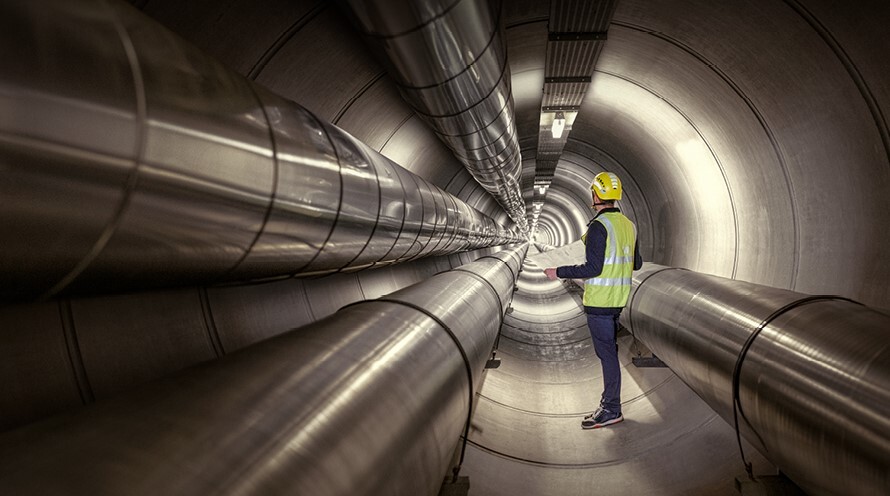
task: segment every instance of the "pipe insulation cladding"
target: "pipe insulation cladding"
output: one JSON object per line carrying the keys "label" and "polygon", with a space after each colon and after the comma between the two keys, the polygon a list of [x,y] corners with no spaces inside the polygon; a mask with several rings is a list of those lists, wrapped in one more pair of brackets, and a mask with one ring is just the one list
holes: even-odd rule
{"label": "pipe insulation cladding", "polygon": [[3,277],[0,300],[22,300],[63,295],[130,290],[348,271],[519,241],[520,237],[454,196],[396,164],[333,125],[323,122],[298,104],[275,95],[229,69],[125,3],[91,0],[78,2],[7,3],[0,18],[0,158],[4,175],[0,190],[4,203],[0,216],[0,273]]}
{"label": "pipe insulation cladding", "polygon": [[396,83],[404,99],[452,151],[475,179],[497,200],[523,233],[528,229],[526,208],[521,189],[522,166],[514,114],[510,72],[502,28],[503,5],[501,1],[480,0],[403,2],[389,0],[367,1],[340,0],[339,4],[375,48],[379,59]]}
{"label": "pipe insulation cladding", "polygon": [[644,270],[634,273],[634,289],[624,319],[636,337],[642,341],[730,425],[734,425],[734,405],[737,401],[740,433],[810,495],[837,494],[890,494],[890,346],[885,335],[890,326],[889,315],[844,298],[829,296],[811,297],[801,293],[646,263]]}
{"label": "pipe insulation cladding", "polygon": [[[420,413],[408,420],[419,437],[433,431],[448,445],[466,424],[468,380],[435,331],[454,326],[432,307],[445,304],[440,294],[397,303],[382,300],[347,308],[331,337],[317,333],[288,353],[237,351],[330,316],[347,304],[384,296],[476,258],[470,247],[518,239],[495,223],[495,237],[460,220],[463,207],[436,186],[509,228],[507,213],[481,182],[509,184],[516,141],[525,159],[518,178],[531,202],[553,11],[571,6],[573,26],[584,26],[595,3],[580,1],[421,0],[381,6],[361,34],[331,2],[312,0],[130,0],[144,15],[116,0],[0,2],[0,396],[0,430],[14,429],[70,408],[101,422],[77,421],[77,434],[105,436],[99,444],[77,454],[59,441],[26,474],[52,479],[56,472],[35,472],[57,457],[70,485],[97,485],[93,471],[140,467],[125,475],[147,484],[169,476],[137,453],[108,446],[115,431],[138,432],[128,441],[159,448],[148,458],[202,472],[181,487],[217,476],[275,483],[276,462],[289,463],[288,454],[241,469],[229,454],[207,468],[196,443],[180,454],[177,433],[205,432],[208,450],[232,446],[253,454],[287,422],[252,399],[293,404],[294,398],[269,396],[289,388],[316,387],[308,401],[338,419],[345,400],[375,394],[391,409],[385,421],[401,418],[403,401]],[[624,318],[677,371],[636,369],[623,345],[626,423],[580,435],[576,418],[595,404],[599,368],[575,294],[529,269],[502,339],[503,367],[486,373],[463,472],[484,495],[588,495],[592,486],[605,493],[735,495],[732,479],[742,472],[733,429],[716,418],[739,420],[748,461],[773,463],[811,494],[888,493],[886,322],[873,311],[841,299],[810,298],[799,293],[842,295],[882,309],[890,308],[890,214],[888,2],[620,0],[537,222],[537,242],[559,246],[581,237],[588,220],[591,178],[603,169],[618,173],[624,184],[623,212],[636,223],[645,260],[764,285],[754,286],[674,270],[640,275],[635,299]],[[344,485],[369,470],[354,452],[384,451],[400,479],[407,463],[437,466],[446,447],[420,453],[402,444],[404,431],[384,433],[357,423],[380,418],[375,402],[340,425],[342,439],[326,437],[330,463],[347,468]],[[244,364],[245,376],[226,373],[225,384],[245,384],[242,397],[226,396],[221,380],[193,388],[194,395],[254,412],[252,417],[190,405],[180,416],[170,404],[186,395],[143,400],[140,385],[218,357]],[[391,317],[374,329],[396,333],[377,356],[400,357],[386,388],[420,389],[396,402],[375,386],[391,360],[357,370],[347,397],[338,383],[275,382],[306,360],[351,367],[373,345],[373,334],[347,331],[383,312]],[[105,422],[112,408],[133,411],[118,394],[161,414]],[[326,123],[334,123],[413,174],[406,174]],[[430,350],[399,340],[412,325],[432,330],[418,337]],[[382,463],[364,480],[373,487],[390,468]],[[418,470],[418,487],[432,482],[436,468]],[[603,34],[572,29],[581,45]],[[484,181],[475,180],[463,160],[477,161]],[[413,365],[403,350],[418,360],[437,357],[446,363]],[[441,412],[419,401],[454,401]],[[378,59],[368,37],[390,51]],[[203,430],[209,419],[230,430]],[[571,55],[565,67],[580,67],[583,61]],[[383,446],[379,434],[407,451]],[[161,479],[157,493],[178,483]],[[271,363],[244,357],[262,352]],[[304,435],[325,432],[317,422]]]}
{"label": "pipe insulation cladding", "polygon": [[528,245],[522,243],[381,298],[353,304],[319,321],[107,401],[0,435],[0,493],[5,494],[168,495],[223,494],[402,495],[435,494],[449,470],[456,446],[468,425],[471,403],[504,316]]}

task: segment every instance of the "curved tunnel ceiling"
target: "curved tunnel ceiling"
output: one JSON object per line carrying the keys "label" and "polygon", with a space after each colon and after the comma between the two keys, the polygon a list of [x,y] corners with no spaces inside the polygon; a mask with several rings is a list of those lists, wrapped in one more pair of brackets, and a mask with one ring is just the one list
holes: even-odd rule
{"label": "curved tunnel ceiling", "polygon": [[[887,67],[878,55],[881,36],[863,17],[876,18],[877,12],[839,10],[828,2],[756,2],[738,6],[708,2],[669,2],[621,1],[613,21],[606,44],[566,148],[567,152],[563,156],[556,175],[567,179],[575,170],[582,183],[573,187],[564,180],[553,185],[571,193],[582,206],[588,194],[584,186],[601,167],[616,170],[628,185],[627,202],[639,205],[631,212],[641,227],[643,253],[647,260],[799,291],[840,293],[886,308],[886,267],[875,267],[873,242],[886,238],[881,227],[888,183],[887,126],[880,105],[887,100],[887,87],[880,75]],[[534,12],[527,6],[507,21],[510,52],[521,138],[537,131],[531,119],[521,117],[533,113],[543,76],[543,57],[548,11],[544,6]],[[546,205],[541,228],[547,238],[565,230],[555,219],[567,215],[563,207],[551,201]],[[541,240],[561,245],[581,235],[574,230],[567,239]],[[839,262],[839,253],[854,256],[850,264]]]}
{"label": "curved tunnel ceiling", "polygon": [[[887,264],[872,264],[884,235],[887,187],[890,183],[887,124],[881,108],[889,101],[881,18],[886,19],[887,6],[876,4],[842,9],[827,1],[748,2],[737,5],[692,0],[665,2],[622,0],[615,13],[609,35],[557,171],[555,188],[574,198],[572,209],[587,204],[586,184],[595,172],[609,167],[621,174],[627,186],[627,200],[641,229],[644,258],[654,262],[811,293],[835,292],[886,308],[889,295],[883,283],[890,274]],[[399,97],[392,82],[341,13],[326,3],[267,1],[261,10],[251,2],[191,2],[187,8],[170,1],[142,1],[144,11],[250,77],[335,123],[410,170],[457,194],[500,222],[510,223],[502,209],[478,185],[467,186],[467,172]],[[524,175],[532,174],[542,87],[549,4],[526,1],[504,3],[505,36],[512,75],[518,137],[523,150]],[[566,202],[548,201],[540,228],[543,243],[563,244],[578,238],[584,226],[550,227],[548,218],[590,216],[587,210],[567,212]]]}

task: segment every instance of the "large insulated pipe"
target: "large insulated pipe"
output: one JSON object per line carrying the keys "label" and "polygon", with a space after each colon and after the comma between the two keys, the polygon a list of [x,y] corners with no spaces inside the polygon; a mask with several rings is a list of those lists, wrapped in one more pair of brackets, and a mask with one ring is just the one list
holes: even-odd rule
{"label": "large insulated pipe", "polygon": [[890,316],[842,297],[808,295],[770,287],[648,264],[634,276],[634,289],[625,321],[636,337],[642,341],[726,421],[734,426],[736,417],[743,436],[810,495],[867,494],[890,494]]}
{"label": "large insulated pipe", "polygon": [[431,255],[445,254],[520,240],[515,234],[448,193],[395,164],[336,127],[323,122],[297,104],[274,95],[223,66],[123,2],[95,0],[49,2],[5,2],[0,9],[0,187],[0,279],[0,301],[80,293],[92,293],[354,270]]}
{"label": "large insulated pipe", "polygon": [[466,433],[472,401],[511,295],[528,245],[522,243],[379,299],[353,304],[327,318],[141,389],[66,415],[0,435],[0,494],[169,495],[225,494],[230,495],[405,495],[436,494],[446,474],[461,435]]}
{"label": "large insulated pipe", "polygon": [[510,73],[501,28],[502,3],[479,0],[368,1],[340,0],[345,10],[378,50],[380,59],[398,86],[403,97],[454,153],[478,182],[495,197],[523,233],[527,230],[526,211],[521,189],[521,161],[514,116]]}

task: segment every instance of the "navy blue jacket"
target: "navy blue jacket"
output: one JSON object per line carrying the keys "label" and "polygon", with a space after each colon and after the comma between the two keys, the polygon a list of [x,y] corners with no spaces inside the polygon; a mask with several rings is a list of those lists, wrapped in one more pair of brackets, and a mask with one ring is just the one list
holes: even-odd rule
{"label": "navy blue jacket", "polygon": [[[595,221],[600,214],[608,212],[619,212],[619,208],[607,208],[600,211],[588,224],[585,253],[586,261],[583,265],[563,266],[557,268],[557,276],[561,278],[582,279],[588,279],[596,277],[601,274],[606,251],[607,235],[606,228],[600,223]],[[607,308],[585,307],[585,312],[589,314],[610,315],[616,315],[620,313],[623,307]],[[639,243],[637,239],[634,248],[634,271],[642,268],[642,260],[639,250]]]}

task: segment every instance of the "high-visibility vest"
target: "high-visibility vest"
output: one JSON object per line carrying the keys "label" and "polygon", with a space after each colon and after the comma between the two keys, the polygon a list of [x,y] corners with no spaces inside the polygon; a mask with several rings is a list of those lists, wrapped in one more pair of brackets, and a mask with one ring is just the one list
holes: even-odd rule
{"label": "high-visibility vest", "polygon": [[[594,221],[602,224],[606,228],[607,236],[603,268],[599,276],[585,280],[583,299],[583,305],[589,307],[612,308],[625,306],[628,300],[632,284],[632,276],[634,261],[634,251],[636,240],[636,227],[628,218],[619,212],[605,212],[597,216]],[[582,238],[586,245],[586,232]]]}

